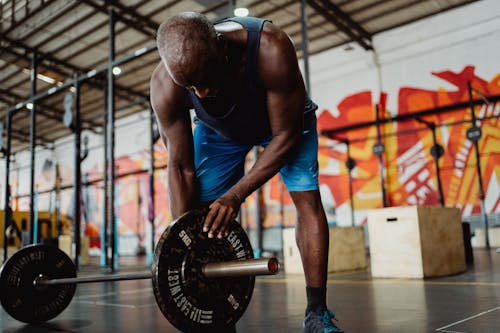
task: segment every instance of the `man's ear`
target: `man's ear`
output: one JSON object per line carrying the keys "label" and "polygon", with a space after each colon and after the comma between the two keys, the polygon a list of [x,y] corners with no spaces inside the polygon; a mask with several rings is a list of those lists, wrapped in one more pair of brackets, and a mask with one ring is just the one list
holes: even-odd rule
{"label": "man's ear", "polygon": [[222,49],[225,56],[226,54],[226,58],[227,58],[228,48],[228,44],[226,39],[223,34],[219,33],[217,33],[217,42],[220,48],[221,47]]}
{"label": "man's ear", "polygon": [[217,42],[219,45],[224,47],[225,50],[227,47],[227,41],[224,36],[223,34],[219,33],[216,34]]}

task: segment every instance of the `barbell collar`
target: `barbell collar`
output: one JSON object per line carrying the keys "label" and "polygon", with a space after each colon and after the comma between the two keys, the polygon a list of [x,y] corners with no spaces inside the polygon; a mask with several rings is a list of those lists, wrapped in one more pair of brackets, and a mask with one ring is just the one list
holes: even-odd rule
{"label": "barbell collar", "polygon": [[275,258],[254,259],[238,260],[215,263],[209,263],[203,266],[202,271],[204,276],[208,278],[233,277],[239,276],[262,275],[275,275],[279,270],[279,261]]}

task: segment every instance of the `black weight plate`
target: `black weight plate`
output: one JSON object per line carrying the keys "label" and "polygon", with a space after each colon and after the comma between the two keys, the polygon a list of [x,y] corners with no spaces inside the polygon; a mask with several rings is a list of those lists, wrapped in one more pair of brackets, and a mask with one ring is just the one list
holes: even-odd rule
{"label": "black weight plate", "polygon": [[34,280],[41,275],[47,279],[67,278],[76,277],[76,270],[72,261],[64,252],[53,246],[41,245],[30,245],[19,250],[4,263],[0,270],[0,301],[6,312],[14,318],[20,321],[33,324],[42,323],[55,317],[63,311],[69,304],[76,290],[76,284],[55,285],[39,287],[34,286]]}
{"label": "black weight plate", "polygon": [[482,129],[476,126],[472,126],[474,127],[469,128],[466,133],[466,136],[470,141],[475,142],[479,140],[482,136]]}
{"label": "black weight plate", "polygon": [[234,325],[241,317],[249,304],[253,291],[255,280],[255,276],[231,277],[212,279],[204,277],[200,269],[205,263],[235,260],[253,259],[253,251],[249,240],[245,232],[237,222],[233,222],[230,228],[228,237],[221,239],[209,239],[202,228],[205,215],[205,211],[191,211],[182,216],[170,225],[163,234],[156,247],[153,263],[152,279],[154,292],[159,307],[164,316],[177,328],[186,332],[215,332]]}

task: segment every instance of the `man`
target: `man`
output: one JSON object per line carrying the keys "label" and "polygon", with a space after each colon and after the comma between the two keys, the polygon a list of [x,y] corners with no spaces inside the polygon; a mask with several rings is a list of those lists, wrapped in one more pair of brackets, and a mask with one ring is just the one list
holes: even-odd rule
{"label": "man", "polygon": [[[305,332],[343,332],[333,324],[334,314],[326,308],[326,289],[328,246],[328,228],[318,189],[317,139],[315,111],[318,107],[308,98],[298,64],[294,47],[289,37],[269,21],[255,18],[232,18],[213,24],[201,14],[189,12],[175,15],[160,26],[157,33],[157,44],[161,62],[154,71],[151,81],[151,100],[168,153],[168,180],[171,210],[174,218],[201,205],[210,206],[203,226],[209,237],[226,237],[228,224],[234,220],[244,199],[279,172],[290,193],[298,213],[296,236],[305,272],[308,304],[304,324]],[[265,147],[253,167],[244,175],[244,161],[246,155],[255,144]],[[194,134],[191,127],[190,108],[196,112]]]}

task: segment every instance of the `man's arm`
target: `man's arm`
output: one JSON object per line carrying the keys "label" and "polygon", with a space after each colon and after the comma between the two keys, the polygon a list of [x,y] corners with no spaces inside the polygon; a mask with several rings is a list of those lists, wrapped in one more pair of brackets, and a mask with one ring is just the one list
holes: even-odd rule
{"label": "man's arm", "polygon": [[151,104],[155,112],[159,127],[160,134],[168,152],[167,172],[168,178],[168,185],[170,204],[170,209],[174,219],[197,205],[197,195],[196,178],[194,168],[193,155],[193,139],[192,134],[191,121],[184,91],[184,89],[173,82],[162,63],[160,63],[153,73],[150,85],[150,92]]}
{"label": "man's arm", "polygon": [[267,105],[272,134],[272,139],[249,172],[225,194],[211,205],[205,222],[206,230],[213,235],[219,227],[217,236],[221,237],[225,234],[228,224],[234,219],[243,200],[277,173],[283,165],[288,154],[301,137],[303,126],[303,115],[306,99],[306,93],[302,77],[299,69],[294,46],[288,36],[273,25],[266,23],[261,39],[258,67],[260,77],[267,91]]}

